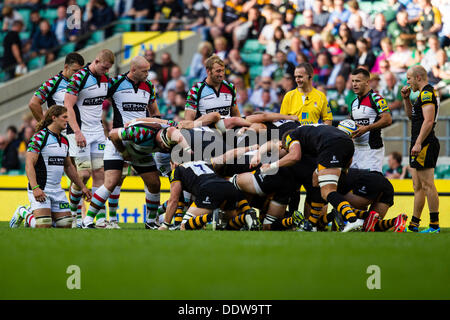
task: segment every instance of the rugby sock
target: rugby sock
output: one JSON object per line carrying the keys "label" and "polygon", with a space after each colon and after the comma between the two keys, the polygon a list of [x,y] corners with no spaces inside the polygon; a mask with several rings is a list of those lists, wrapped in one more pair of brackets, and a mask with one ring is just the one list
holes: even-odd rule
{"label": "rugby sock", "polygon": [[[98,211],[96,215],[96,224],[104,222],[106,218],[106,207],[105,205],[106,201],[105,201],[103,204],[103,206]],[[99,188],[100,187],[92,187],[92,192],[93,194],[96,193]],[[107,197],[104,199],[106,200],[108,199],[110,194],[110,192]]]}
{"label": "rugby sock", "polygon": [[430,221],[429,226],[434,229],[438,229],[439,227],[439,212],[430,212]]}
{"label": "rugby sock", "polygon": [[379,232],[380,231],[385,231],[393,227],[395,223],[396,218],[391,219],[381,220],[376,223],[374,227],[374,230]]}
{"label": "rugby sock", "polygon": [[121,186],[116,186],[112,193],[110,195],[108,199],[109,215],[110,222],[111,221],[117,221],[117,213],[119,200],[120,194]]}
{"label": "rugby sock", "polygon": [[157,212],[158,214],[158,208],[160,204],[160,193],[151,193],[145,186],[145,191],[146,199],[145,197],[146,203],[146,217],[145,222],[149,223],[152,222],[156,222]]}
{"label": "rugby sock", "polygon": [[228,230],[240,230],[245,224],[245,213],[243,213],[229,220],[225,229]]}
{"label": "rugby sock", "polygon": [[368,216],[369,212],[368,211],[359,209],[353,208],[354,212],[356,215],[358,219],[362,219],[365,220]]}
{"label": "rugby sock", "polygon": [[25,221],[25,226],[28,227],[35,228],[36,221],[34,216],[33,213],[26,209],[26,208],[23,207],[19,209],[19,214]]}
{"label": "rugby sock", "polygon": [[69,196],[69,207],[73,216],[78,215],[78,207],[82,198],[82,191],[80,190],[75,189],[73,185],[70,187]]}
{"label": "rugby sock", "polygon": [[241,214],[246,212],[246,211],[251,209],[251,208],[247,200],[245,199],[243,199],[238,202],[238,206],[237,210],[238,214]]}
{"label": "rugby sock", "polygon": [[80,203],[77,207],[76,214],[77,224],[81,224],[82,218],[82,206]]}
{"label": "rugby sock", "polygon": [[158,215],[161,215],[165,213],[167,209],[167,205],[168,201],[165,201],[163,204],[158,207]]}
{"label": "rugby sock", "polygon": [[334,208],[342,214],[345,219],[352,223],[356,221],[357,219],[352,207],[348,201],[346,201],[344,197],[337,192],[333,191],[328,194],[327,201],[332,204]]}
{"label": "rugby sock", "polygon": [[185,220],[185,229],[188,230],[197,230],[203,228],[206,224],[212,220],[213,213],[210,213],[199,216],[195,216],[191,214],[187,213],[183,219],[184,222]]}
{"label": "rugby sock", "polygon": [[99,219],[105,219],[105,204],[111,193],[103,184],[100,188],[92,187],[93,194],[89,208],[87,212],[84,220],[84,224],[87,225],[93,222],[94,219],[97,215],[97,222],[99,222]]}
{"label": "rugby sock", "polygon": [[309,217],[308,218],[309,222],[310,222],[315,226],[317,223],[320,217],[321,211],[324,205],[325,204],[321,203],[311,202],[310,207],[311,205],[311,212]]}
{"label": "rugby sock", "polygon": [[411,219],[410,223],[408,227],[408,229],[412,230],[415,229],[417,230],[420,224],[421,219],[414,216]]}
{"label": "rugby sock", "polygon": [[174,225],[179,225],[183,221],[184,213],[184,207],[185,203],[181,201],[179,201],[177,207],[174,218]]}
{"label": "rugby sock", "polygon": [[277,219],[271,224],[271,230],[276,231],[278,231],[290,229],[293,227],[294,223],[293,222],[293,218],[291,217],[287,217],[289,218]]}

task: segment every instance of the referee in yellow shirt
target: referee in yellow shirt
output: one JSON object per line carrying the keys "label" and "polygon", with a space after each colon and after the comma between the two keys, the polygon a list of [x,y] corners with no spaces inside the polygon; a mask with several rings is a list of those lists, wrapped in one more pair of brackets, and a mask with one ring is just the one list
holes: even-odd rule
{"label": "referee in yellow shirt", "polygon": [[[332,125],[333,118],[325,94],[316,89],[312,85],[312,80],[314,71],[313,66],[309,63],[300,63],[295,69],[294,76],[297,84],[297,88],[286,93],[283,99],[280,111],[281,114],[290,115],[297,115],[299,121],[302,125],[311,124],[323,123],[327,125]],[[304,214],[307,219],[310,213],[319,216],[323,210],[326,215],[327,207],[322,203],[311,202],[308,206],[305,200]],[[290,195],[289,208],[288,212],[290,216],[298,209],[300,201],[300,190]]]}
{"label": "referee in yellow shirt", "polygon": [[332,114],[325,95],[320,91],[316,89],[312,86],[313,68],[310,63],[301,63],[296,68],[294,74],[297,85],[297,88],[286,93],[283,99],[280,112],[281,114],[290,115],[297,115],[298,119],[302,125],[307,124],[324,123],[328,125],[332,125]]}

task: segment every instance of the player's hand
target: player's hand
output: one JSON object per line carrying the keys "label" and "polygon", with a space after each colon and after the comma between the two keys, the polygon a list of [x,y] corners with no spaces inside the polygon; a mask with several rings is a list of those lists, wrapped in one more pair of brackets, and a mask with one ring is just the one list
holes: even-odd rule
{"label": "player's hand", "polygon": [[190,120],[181,120],[176,127],[178,129],[193,129],[194,127],[194,121]]}
{"label": "player's hand", "polygon": [[77,131],[76,133],[75,131],[75,138],[77,146],[82,148],[86,147],[86,140],[82,132],[81,131]]}
{"label": "player's hand", "polygon": [[240,136],[244,134],[245,132],[249,130],[249,127],[243,127],[239,129],[237,133],[238,136]]}
{"label": "player's hand", "polygon": [[260,162],[260,157],[259,153],[256,153],[252,158],[250,162],[250,168],[253,168],[258,166]]}
{"label": "player's hand", "polygon": [[367,126],[356,124],[358,128],[353,134],[352,137],[355,138],[362,136],[364,134],[369,131],[368,126]]}
{"label": "player's hand", "polygon": [[169,229],[164,223],[157,229],[160,230],[164,230],[162,231],[166,230],[170,230]]}
{"label": "player's hand", "polygon": [[411,155],[414,156],[418,156],[422,149],[422,146],[419,144],[415,144],[411,150]]}
{"label": "player's hand", "polygon": [[409,99],[409,97],[411,93],[411,87],[409,86],[404,86],[401,90],[401,94],[403,99]]}
{"label": "player's hand", "polygon": [[84,186],[81,191],[82,191],[84,197],[86,201],[90,202],[92,197],[92,194],[90,190],[85,186]]}
{"label": "player's hand", "polygon": [[33,190],[33,195],[36,200],[36,201],[41,202],[45,202],[47,197],[43,190],[39,188],[37,188]]}

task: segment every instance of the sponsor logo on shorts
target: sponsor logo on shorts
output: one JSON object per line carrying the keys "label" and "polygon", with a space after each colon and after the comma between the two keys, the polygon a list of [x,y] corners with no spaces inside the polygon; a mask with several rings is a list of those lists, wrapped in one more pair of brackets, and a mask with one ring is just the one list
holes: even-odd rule
{"label": "sponsor logo on shorts", "polygon": [[105,96],[100,96],[102,97],[88,98],[84,99],[83,104],[84,105],[88,106],[101,105],[105,99],[107,97]]}
{"label": "sponsor logo on shorts", "polygon": [[124,111],[129,111],[127,112],[136,111],[145,111],[146,109],[147,104],[143,103],[133,102],[129,102],[131,103],[123,103],[122,106]]}
{"label": "sponsor logo on shorts", "polygon": [[102,150],[101,151],[105,150],[105,144],[98,144],[98,150]]}
{"label": "sponsor logo on shorts", "polygon": [[59,208],[62,209],[69,209],[69,203],[59,203]]}
{"label": "sponsor logo on shorts", "polygon": [[329,162],[333,164],[339,163],[339,159],[338,161],[335,155],[333,155],[332,160]]}
{"label": "sponsor logo on shorts", "polygon": [[57,156],[53,156],[55,157],[49,157],[48,160],[48,165],[62,166],[64,165],[64,161],[65,157]]}
{"label": "sponsor logo on shorts", "polygon": [[209,197],[208,195],[205,199],[205,200],[202,201],[203,204],[211,204]]}

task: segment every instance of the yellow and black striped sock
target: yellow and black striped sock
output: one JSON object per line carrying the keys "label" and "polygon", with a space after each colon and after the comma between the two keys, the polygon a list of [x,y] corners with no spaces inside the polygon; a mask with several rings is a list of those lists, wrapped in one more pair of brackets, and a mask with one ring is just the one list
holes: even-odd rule
{"label": "yellow and black striped sock", "polygon": [[324,205],[325,204],[321,203],[311,202],[310,206],[311,206],[310,216],[308,218],[309,222],[314,226],[316,225],[320,217],[321,211]]}
{"label": "yellow and black striped sock", "polygon": [[245,214],[243,213],[229,220],[226,227],[226,230],[240,230],[245,224]]}
{"label": "yellow and black striped sock", "polygon": [[243,199],[238,202],[238,206],[237,211],[238,215],[239,215],[245,212],[251,208],[247,200],[245,199]]}
{"label": "yellow and black striped sock", "polygon": [[365,220],[368,216],[369,212],[368,211],[359,209],[353,208],[353,210],[356,215],[358,219],[362,219]]}
{"label": "yellow and black striped sock", "polygon": [[385,231],[393,227],[395,223],[396,218],[392,218],[394,219],[389,219],[377,221],[377,222],[374,227],[374,230],[379,232],[381,231]]}
{"label": "yellow and black striped sock", "polygon": [[289,218],[285,218],[281,219],[277,218],[271,225],[271,230],[276,231],[283,231],[292,228],[294,224],[293,222],[293,218],[291,217],[287,217]]}
{"label": "yellow and black striped sock", "polygon": [[439,212],[430,212],[430,221],[429,225],[431,228],[438,229],[439,227]]}
{"label": "yellow and black striped sock", "polygon": [[185,229],[188,230],[197,230],[203,228],[207,223],[211,221],[212,217],[212,213],[208,213],[200,216],[193,216],[186,221],[185,225]]}
{"label": "yellow and black striped sock", "polygon": [[184,212],[184,202],[179,201],[178,204],[175,214],[174,219],[174,224],[177,225],[181,224],[182,220],[183,220]]}
{"label": "yellow and black striped sock", "polygon": [[356,215],[353,210],[353,208],[348,201],[346,201],[344,197],[337,192],[335,191],[329,193],[327,199],[328,202],[332,204],[335,209],[341,213],[344,218],[348,221],[352,223],[356,221],[357,219]]}

